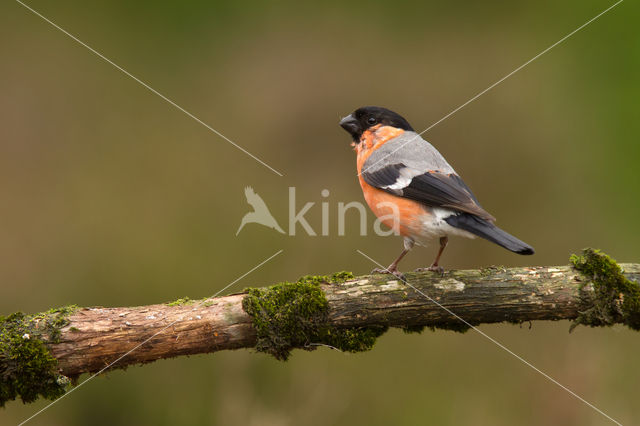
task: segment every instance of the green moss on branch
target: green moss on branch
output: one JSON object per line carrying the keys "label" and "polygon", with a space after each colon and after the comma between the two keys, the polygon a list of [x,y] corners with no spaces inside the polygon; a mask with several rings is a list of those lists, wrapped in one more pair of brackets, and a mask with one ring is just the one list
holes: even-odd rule
{"label": "green moss on branch", "polygon": [[632,281],[625,277],[619,265],[613,259],[597,250],[586,248],[581,256],[572,255],[569,262],[588,279],[580,287],[582,301],[587,307],[574,322],[571,328],[581,324],[594,327],[599,326],[610,326],[617,323],[622,323],[634,330],[640,330],[640,287],[637,282]]}
{"label": "green moss on branch", "polygon": [[24,403],[35,401],[39,396],[49,399],[54,399],[65,393],[70,383],[69,378],[58,373],[57,361],[51,354],[46,344],[48,342],[58,342],[60,337],[60,329],[68,325],[68,315],[77,310],[77,306],[68,306],[63,308],[53,309],[46,312],[34,315],[26,315],[20,312],[4,317],[0,317],[0,406],[4,406],[6,402],[20,397]]}
{"label": "green moss on branch", "polygon": [[427,328],[433,332],[437,330],[445,330],[452,331],[460,333],[464,333],[471,329],[471,327],[465,323],[457,319],[450,323],[444,323],[436,325],[408,325],[399,328],[406,334],[420,334]]}
{"label": "green moss on branch", "polygon": [[315,284],[322,284],[341,283],[356,278],[352,272],[344,271],[337,272],[330,275],[306,275],[300,278],[297,282],[301,282]]}
{"label": "green moss on branch", "polygon": [[164,303],[168,306],[181,306],[186,305],[193,304],[197,301],[190,299],[190,298],[186,296],[187,297],[177,299],[177,300],[170,302]]}
{"label": "green moss on branch", "polygon": [[313,350],[319,345],[325,345],[349,352],[357,352],[370,350],[378,337],[386,331],[387,327],[371,327],[337,328],[330,325],[328,319],[328,303],[326,297],[319,284],[344,281],[354,277],[351,273],[342,272],[331,276],[306,276],[294,283],[285,282],[266,288],[250,288],[246,290],[247,294],[243,300],[243,308],[252,318],[258,337],[256,347],[258,351],[268,353],[280,360],[286,360],[294,348]]}

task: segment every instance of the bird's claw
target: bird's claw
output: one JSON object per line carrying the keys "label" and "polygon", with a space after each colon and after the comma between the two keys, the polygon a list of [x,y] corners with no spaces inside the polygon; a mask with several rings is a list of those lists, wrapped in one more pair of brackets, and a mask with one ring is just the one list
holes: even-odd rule
{"label": "bird's claw", "polygon": [[415,272],[436,272],[443,276],[445,271],[443,267],[441,266],[437,266],[431,265],[430,267],[424,268],[419,268],[415,269]]}
{"label": "bird's claw", "polygon": [[387,268],[383,269],[384,268],[374,268],[371,273],[374,274],[391,274],[393,275],[402,281],[406,282],[406,277],[399,270],[395,269],[391,270]]}

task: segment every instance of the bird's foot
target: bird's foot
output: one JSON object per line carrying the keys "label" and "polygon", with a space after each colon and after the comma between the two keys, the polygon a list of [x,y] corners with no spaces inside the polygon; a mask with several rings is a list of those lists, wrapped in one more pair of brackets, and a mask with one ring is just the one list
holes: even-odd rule
{"label": "bird's foot", "polygon": [[436,272],[443,276],[445,271],[443,267],[442,266],[434,265],[429,266],[431,267],[423,268],[419,268],[415,269],[415,272]]}
{"label": "bird's foot", "polygon": [[391,269],[389,268],[374,268],[371,273],[374,274],[391,274],[395,276],[402,281],[406,281],[406,277],[396,268]]}

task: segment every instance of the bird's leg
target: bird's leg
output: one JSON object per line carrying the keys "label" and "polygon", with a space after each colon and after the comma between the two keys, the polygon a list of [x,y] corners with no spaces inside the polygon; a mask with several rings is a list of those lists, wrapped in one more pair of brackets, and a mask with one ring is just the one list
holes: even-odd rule
{"label": "bird's leg", "polygon": [[416,269],[416,272],[429,271],[439,272],[440,274],[444,274],[444,268],[438,265],[441,256],[444,250],[448,243],[448,237],[440,237],[440,247],[437,255],[434,261],[430,267],[426,268],[420,268]]}
{"label": "bird's leg", "polygon": [[404,275],[399,271],[397,267],[399,263],[402,259],[411,249],[414,245],[413,241],[405,237],[404,242],[404,248],[398,257],[389,267],[385,269],[377,268],[372,271],[372,273],[380,273],[384,274],[389,273],[394,275],[398,278],[404,281],[405,279]]}
{"label": "bird's leg", "polygon": [[448,238],[449,237],[445,236],[440,238],[440,247],[436,257],[433,263],[430,268],[438,268],[443,269],[438,264],[441,256],[448,243]]}
{"label": "bird's leg", "polygon": [[397,266],[400,261],[409,251],[409,249],[404,248],[398,257],[389,267],[385,269],[381,268],[376,268],[372,270],[372,273],[378,273],[385,274],[389,273],[394,275],[400,279],[404,281],[404,276],[397,268]]}

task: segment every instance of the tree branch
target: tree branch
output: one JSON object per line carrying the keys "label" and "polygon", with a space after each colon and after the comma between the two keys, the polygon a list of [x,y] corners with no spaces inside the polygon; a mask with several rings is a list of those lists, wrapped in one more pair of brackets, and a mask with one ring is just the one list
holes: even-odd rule
{"label": "tree branch", "polygon": [[377,337],[391,326],[413,331],[426,327],[464,331],[469,327],[447,311],[449,310],[472,325],[507,321],[515,323],[536,320],[573,320],[591,327],[624,323],[637,330],[640,323],[640,291],[636,282],[640,277],[640,264],[622,264],[623,274],[611,259],[592,250],[572,259],[573,266],[504,268],[494,267],[478,270],[449,271],[442,276],[431,272],[407,274],[408,285],[389,275],[370,275],[353,278],[344,273],[328,277],[306,277],[295,283],[282,283],[265,289],[250,289],[244,293],[195,301],[181,300],[168,304],[121,308],[83,308],[69,307],[31,316],[16,314],[0,319],[0,404],[20,396],[26,403],[39,397],[56,398],[68,388],[66,378],[77,378],[79,374],[149,362],[164,358],[242,348],[255,348],[285,360],[292,348],[312,349],[322,344],[353,352],[370,349]]}

